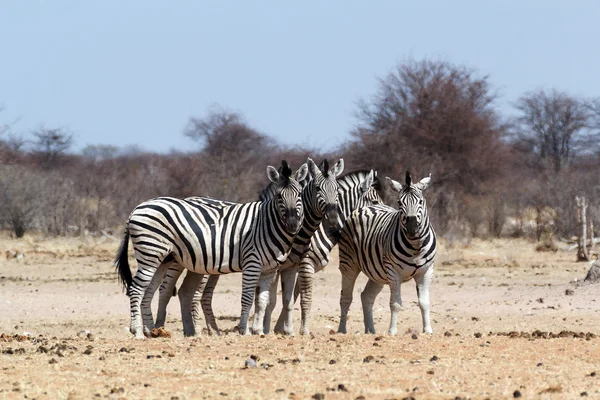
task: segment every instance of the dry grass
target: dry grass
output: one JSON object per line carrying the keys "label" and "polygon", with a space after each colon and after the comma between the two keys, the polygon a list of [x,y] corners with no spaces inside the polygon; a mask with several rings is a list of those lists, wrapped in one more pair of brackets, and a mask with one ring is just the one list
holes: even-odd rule
{"label": "dry grass", "polygon": [[[389,318],[388,303],[389,290],[385,289],[375,303],[375,323],[380,335],[361,335],[360,291],[365,279],[357,283],[346,336],[329,333],[337,328],[339,274],[335,263],[316,276],[311,337],[289,336],[242,337],[233,332],[220,337],[183,338],[176,298],[170,303],[167,329],[155,332],[158,338],[135,341],[127,331],[129,300],[121,293],[111,262],[118,244],[116,239],[59,239],[30,238],[19,241],[0,239],[0,248],[22,248],[25,258],[0,261],[0,398],[76,399],[101,398],[190,398],[356,399],[393,399],[512,398],[516,390],[525,398],[576,398],[584,391],[591,397],[599,398],[600,307],[597,301],[598,286],[579,284],[589,265],[573,262],[575,255],[559,248],[557,252],[535,252],[535,244],[518,240],[473,241],[469,244],[440,249],[432,293],[433,336],[419,334],[421,323],[413,284],[403,284],[404,307],[397,337],[385,335]],[[217,289],[215,309],[220,326],[229,332],[238,322],[240,276],[224,276]],[[246,368],[246,361],[254,354],[257,367]]]}

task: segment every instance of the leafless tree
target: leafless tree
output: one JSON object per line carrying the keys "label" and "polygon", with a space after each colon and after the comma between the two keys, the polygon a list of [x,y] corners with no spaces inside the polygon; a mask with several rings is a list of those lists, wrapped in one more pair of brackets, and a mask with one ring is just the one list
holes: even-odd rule
{"label": "leafless tree", "polygon": [[27,168],[20,166],[7,166],[0,166],[0,225],[12,231],[16,237],[22,237],[27,230],[34,227],[36,218],[39,212],[40,204],[40,193],[43,186],[43,177]]}
{"label": "leafless tree", "polygon": [[383,175],[401,176],[407,168],[415,175],[423,176],[432,172],[435,184],[429,198],[437,229],[444,231],[449,223],[453,221],[460,204],[463,194],[481,195],[481,184],[502,174],[509,155],[507,145],[502,139],[505,134],[505,125],[494,106],[496,95],[486,77],[467,67],[454,65],[447,62],[426,60],[403,62],[379,82],[379,90],[371,100],[359,102],[358,125],[352,133],[353,140],[341,149],[351,164],[358,164],[362,167],[375,168]]}
{"label": "leafless tree", "polygon": [[57,166],[62,156],[70,149],[73,144],[73,135],[60,128],[49,129],[42,127],[32,133],[34,137],[33,146],[34,151],[41,156],[41,164],[46,168],[52,168]]}
{"label": "leafless tree", "polygon": [[533,167],[540,168],[551,167],[556,173],[572,162],[577,153],[589,148],[593,143],[589,132],[590,114],[589,108],[584,100],[556,90],[540,90],[528,93],[518,100],[516,107],[521,114],[516,120],[515,143],[520,150],[533,156]]}

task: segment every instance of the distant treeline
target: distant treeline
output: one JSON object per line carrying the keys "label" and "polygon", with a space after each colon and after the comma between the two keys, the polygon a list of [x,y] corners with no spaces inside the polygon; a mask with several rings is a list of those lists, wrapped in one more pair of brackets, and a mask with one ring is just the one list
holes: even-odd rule
{"label": "distant treeline", "polygon": [[450,239],[477,236],[488,237],[504,235],[540,237],[545,235],[576,236],[575,195],[584,195],[588,197],[590,219],[596,220],[600,185],[600,100],[583,98],[550,88],[538,89],[524,94],[514,105],[511,115],[500,114],[497,104],[498,97],[488,78],[469,68],[440,61],[405,61],[380,80],[377,93],[359,102],[355,115],[356,127],[345,144],[326,153],[317,148],[284,146],[248,124],[240,114],[214,108],[204,116],[191,118],[183,134],[198,142],[198,150],[194,152],[149,153],[135,148],[122,149],[108,145],[89,145],[79,155],[71,152],[73,136],[65,130],[43,128],[27,134],[19,134],[16,128],[0,118],[0,228],[9,230],[19,237],[31,229],[51,235],[77,235],[121,228],[135,205],[145,200],[159,196],[185,197],[203,195],[240,202],[257,200],[259,191],[267,184],[266,165],[278,166],[283,158],[296,167],[311,157],[318,162],[323,158],[344,157],[347,171],[364,168],[376,169],[379,175],[400,179],[408,168],[417,179],[432,173],[432,185],[427,194],[432,218],[438,233]]}

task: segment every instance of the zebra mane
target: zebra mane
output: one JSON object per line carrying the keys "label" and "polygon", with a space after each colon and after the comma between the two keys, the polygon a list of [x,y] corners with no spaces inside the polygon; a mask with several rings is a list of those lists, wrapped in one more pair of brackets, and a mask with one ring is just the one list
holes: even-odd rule
{"label": "zebra mane", "polygon": [[282,176],[288,179],[291,177],[292,173],[292,171],[288,164],[286,160],[282,160],[282,164],[280,168],[279,169]]}
{"label": "zebra mane", "polygon": [[[364,178],[369,174],[371,170],[363,169],[352,171],[346,173],[339,177],[338,176],[338,181],[351,181],[355,178]],[[373,182],[371,186],[379,193],[383,193],[383,187],[379,178],[375,173]]]}
{"label": "zebra mane", "polygon": [[328,177],[329,173],[329,163],[327,159],[325,158],[318,166],[321,171],[325,177]]}
{"label": "zebra mane", "polygon": [[406,186],[409,187],[411,186],[411,182],[412,182],[411,176],[409,171],[406,171]]}

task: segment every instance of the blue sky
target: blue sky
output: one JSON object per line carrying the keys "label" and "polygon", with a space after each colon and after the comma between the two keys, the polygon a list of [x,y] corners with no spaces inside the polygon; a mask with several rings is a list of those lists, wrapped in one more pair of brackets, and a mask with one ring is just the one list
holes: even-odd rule
{"label": "blue sky", "polygon": [[137,145],[152,151],[186,150],[197,146],[181,134],[190,116],[202,117],[214,103],[243,114],[252,126],[286,144],[308,145],[329,149],[346,141],[355,122],[356,100],[373,95],[377,88],[377,78],[386,75],[397,63],[408,58],[438,58],[472,67],[487,75],[503,97],[498,105],[503,112],[510,112],[510,103],[526,91],[548,86],[583,96],[600,97],[600,2],[590,1],[307,1],[35,1],[7,0],[0,3],[0,105],[6,109],[0,114],[0,125],[19,118],[12,131],[26,133],[42,125],[64,127],[75,134],[77,150],[89,144]]}

